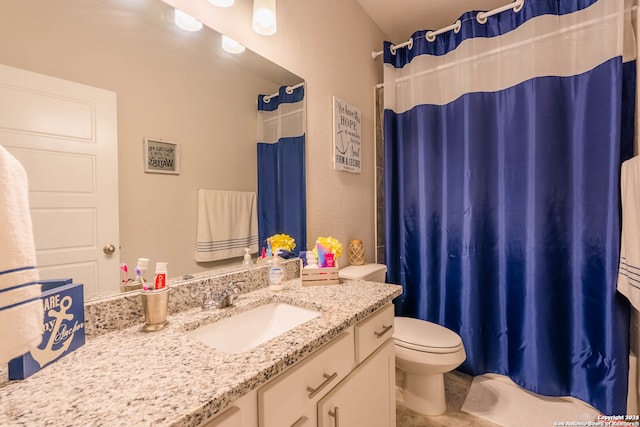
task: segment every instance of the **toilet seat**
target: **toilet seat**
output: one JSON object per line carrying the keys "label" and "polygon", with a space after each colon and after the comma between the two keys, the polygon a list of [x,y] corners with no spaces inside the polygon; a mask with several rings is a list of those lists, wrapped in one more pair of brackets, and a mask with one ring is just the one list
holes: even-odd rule
{"label": "toilet seat", "polygon": [[461,338],[454,332],[444,327],[434,323],[418,319],[403,317],[395,317],[394,334],[395,345],[416,351],[428,353],[446,354],[458,352],[463,349],[463,344]]}

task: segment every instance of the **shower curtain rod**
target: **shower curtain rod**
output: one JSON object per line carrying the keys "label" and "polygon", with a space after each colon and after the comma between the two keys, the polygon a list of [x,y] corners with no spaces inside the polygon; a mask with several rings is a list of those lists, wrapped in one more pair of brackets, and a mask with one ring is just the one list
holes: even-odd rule
{"label": "shower curtain rod", "polygon": [[[406,76],[398,78],[394,81],[397,83],[417,77],[422,77],[435,72],[439,72],[463,64],[476,61],[494,55],[518,49],[528,44],[539,42],[559,35],[568,31],[574,31],[598,24],[607,19],[614,19],[617,15],[613,13],[608,15],[602,16],[591,20],[578,23],[564,29],[561,29],[516,43],[505,46],[503,46],[452,62],[441,65],[434,68],[423,70],[411,76]],[[637,10],[637,6],[633,6],[631,9],[627,9],[627,12]],[[375,87],[384,87],[384,83],[380,83]]]}
{"label": "shower curtain rod", "polygon": [[[287,86],[285,90],[287,94],[292,94],[294,90],[304,85],[304,82],[291,86]],[[276,92],[276,93],[269,95],[267,95],[263,96],[263,102],[268,103],[269,103],[270,99],[271,99],[278,96],[280,92]]]}
{"label": "shower curtain rod", "polygon": [[[513,2],[486,12],[479,12],[476,16],[476,20],[481,24],[487,23],[487,18],[507,10],[511,9],[516,13],[522,9],[525,0],[516,0]],[[458,20],[453,24],[434,31],[428,31],[425,35],[426,40],[430,42],[435,41],[437,35],[453,30],[457,34],[460,30],[462,21]],[[395,54],[396,49],[407,46],[411,49],[413,45],[413,40],[411,37],[408,41],[395,45],[391,45],[390,50],[392,54]],[[372,50],[372,59],[375,59],[383,53],[383,51],[376,52]]]}
{"label": "shower curtain rod", "polygon": [[[543,40],[556,36],[562,32],[566,31],[566,29],[556,31],[519,43],[485,52],[450,63],[436,67],[437,68],[421,71],[412,77],[408,76],[396,79],[396,83],[401,82],[416,77],[421,77],[431,73],[440,71],[457,66],[458,65],[481,59],[488,56],[510,50],[518,49],[526,44]],[[600,22],[605,19],[612,18],[616,15],[611,14],[599,18],[572,25],[567,29],[574,30],[583,28]],[[640,9],[636,4],[630,8],[625,9],[625,13],[639,13],[636,19],[640,19]],[[379,83],[374,86],[377,88],[383,88],[385,83]],[[640,42],[637,45],[638,52],[637,57],[640,58]]]}

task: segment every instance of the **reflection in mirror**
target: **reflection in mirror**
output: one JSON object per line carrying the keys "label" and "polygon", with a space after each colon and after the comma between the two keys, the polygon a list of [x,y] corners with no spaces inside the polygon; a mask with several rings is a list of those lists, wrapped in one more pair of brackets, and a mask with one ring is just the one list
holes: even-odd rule
{"label": "reflection in mirror", "polygon": [[[206,27],[197,32],[186,32],[174,26],[174,10],[160,0],[22,0],[3,4],[0,16],[0,63],[6,65],[110,91],[116,94],[117,116],[117,186],[119,205],[119,218],[112,218],[114,235],[106,236],[98,232],[91,246],[97,260],[90,262],[73,277],[75,282],[84,283],[87,296],[118,291],[118,260],[127,263],[131,271],[139,257],[151,259],[148,275],[152,275],[155,262],[168,262],[169,276],[173,278],[220,268],[227,272],[241,267],[241,258],[209,263],[195,263],[194,258],[196,219],[196,195],[198,189],[257,191],[256,127],[258,95],[278,92],[280,86],[300,84],[304,79],[247,50],[235,56],[221,50],[221,35]],[[144,170],[143,145],[145,138],[169,141],[180,145],[180,173],[160,174]],[[110,268],[111,279],[101,280],[100,261],[104,257],[116,262],[116,269]],[[113,256],[103,253],[102,248],[111,243],[117,248]],[[58,278],[67,271],[63,267],[50,273]],[[115,191],[116,177],[112,177],[111,186]],[[37,243],[38,226],[34,225]]]}

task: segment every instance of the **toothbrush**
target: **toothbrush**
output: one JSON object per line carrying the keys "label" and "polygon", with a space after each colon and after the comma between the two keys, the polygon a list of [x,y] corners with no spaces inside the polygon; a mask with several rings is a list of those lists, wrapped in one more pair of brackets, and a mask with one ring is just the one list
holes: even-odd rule
{"label": "toothbrush", "polygon": [[144,281],[142,273],[140,267],[136,266],[135,271],[136,269],[136,280],[138,280],[139,279],[142,285],[143,289],[143,290],[147,291],[148,290],[145,282]]}
{"label": "toothbrush", "polygon": [[120,264],[120,267],[122,271],[123,271],[125,275],[125,279],[124,282],[127,283],[128,283],[128,269],[127,265],[124,262]]}
{"label": "toothbrush", "polygon": [[136,280],[140,281],[144,290],[149,290],[146,285],[145,281],[144,280],[144,272],[148,269],[148,265],[150,260],[147,258],[138,258],[135,270],[137,275]]}

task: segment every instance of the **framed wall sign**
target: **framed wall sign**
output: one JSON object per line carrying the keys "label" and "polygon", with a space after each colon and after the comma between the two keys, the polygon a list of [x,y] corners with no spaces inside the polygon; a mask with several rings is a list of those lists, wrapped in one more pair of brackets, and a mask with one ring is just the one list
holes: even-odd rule
{"label": "framed wall sign", "polygon": [[334,170],[345,171],[353,173],[361,173],[361,112],[359,108],[352,106],[345,102],[333,96],[333,166]]}
{"label": "framed wall sign", "polygon": [[144,138],[144,171],[148,173],[180,174],[180,148],[179,144],[172,142],[164,141],[160,139]]}

